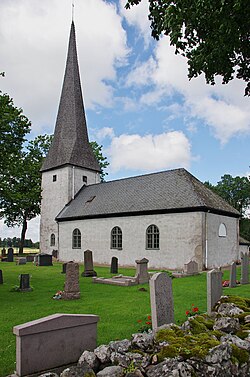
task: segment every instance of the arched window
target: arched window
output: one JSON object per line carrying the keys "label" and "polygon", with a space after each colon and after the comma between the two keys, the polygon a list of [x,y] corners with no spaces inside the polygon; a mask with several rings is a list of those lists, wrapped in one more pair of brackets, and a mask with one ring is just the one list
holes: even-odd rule
{"label": "arched window", "polygon": [[55,246],[55,234],[51,234],[50,241],[50,246]]}
{"label": "arched window", "polygon": [[75,228],[72,234],[72,248],[75,248],[80,249],[81,247],[81,234],[80,230],[76,228],[76,230]]}
{"label": "arched window", "polygon": [[146,249],[159,249],[159,230],[157,226],[155,225],[151,225],[147,228],[146,233]]}
{"label": "arched window", "polygon": [[221,223],[219,227],[219,237],[226,237],[227,235],[227,230],[225,224]]}
{"label": "arched window", "polygon": [[122,249],[122,233],[121,229],[117,226],[113,228],[111,232],[111,248],[116,249]]}

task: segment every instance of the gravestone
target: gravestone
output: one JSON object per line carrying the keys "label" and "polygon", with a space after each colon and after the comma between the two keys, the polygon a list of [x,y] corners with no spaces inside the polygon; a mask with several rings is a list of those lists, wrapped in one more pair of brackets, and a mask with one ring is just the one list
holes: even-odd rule
{"label": "gravestone", "polygon": [[174,323],[174,310],[173,299],[172,284],[172,280],[167,273],[163,272],[154,274],[150,281],[150,296],[151,308],[152,326],[153,330],[157,329],[159,326],[170,323]]}
{"label": "gravestone", "polygon": [[18,265],[25,265],[27,263],[27,259],[24,257],[20,257],[22,258],[17,258],[16,263]]}
{"label": "gravestone", "polygon": [[62,299],[71,300],[80,298],[79,277],[79,265],[76,263],[72,262],[68,262],[66,268],[66,278],[64,286],[64,291],[62,294]]}
{"label": "gravestone", "polygon": [[247,253],[241,253],[241,284],[248,284],[249,282],[249,253],[245,252]]}
{"label": "gravestone", "polygon": [[116,257],[112,257],[111,264],[111,266],[110,273],[117,274],[118,272],[118,258]]}
{"label": "gravestone", "polygon": [[2,250],[2,256],[5,257],[6,255],[6,249],[4,247]]}
{"label": "gravestone", "polygon": [[62,268],[62,272],[60,273],[66,273],[66,271],[67,263],[63,263]]}
{"label": "gravestone", "polygon": [[38,254],[38,265],[41,266],[50,266],[54,265],[52,263],[52,255],[46,254]]}
{"label": "gravestone", "polygon": [[58,250],[54,250],[53,248],[52,252],[52,256],[57,259],[58,259]]}
{"label": "gravestone", "polygon": [[85,250],[84,253],[84,272],[82,274],[83,277],[92,277],[97,276],[97,274],[94,270],[93,264],[93,260],[92,251],[90,250]]}
{"label": "gravestone", "polygon": [[236,287],[237,283],[236,285],[236,262],[233,262],[230,266],[230,274],[229,287],[232,288]]}
{"label": "gravestone", "polygon": [[9,262],[13,262],[14,260],[14,252],[13,248],[8,248],[7,261]]}
{"label": "gravestone", "polygon": [[193,275],[198,274],[198,263],[194,261],[190,261],[189,263],[185,264],[184,265],[184,273],[189,275]]}
{"label": "gravestone", "polygon": [[28,262],[33,262],[35,257],[35,255],[30,254],[26,256],[27,263]]}
{"label": "gravestone", "polygon": [[136,260],[136,274],[135,279],[137,280],[138,284],[141,284],[148,283],[150,279],[150,276],[148,272],[148,264],[149,260],[145,258],[144,258],[140,260]]}
{"label": "gravestone", "polygon": [[3,284],[3,277],[2,270],[0,270],[0,284]]}
{"label": "gravestone", "polygon": [[33,289],[30,286],[30,275],[28,274],[21,274],[20,277],[20,284],[19,291],[24,292],[30,291]]}
{"label": "gravestone", "polygon": [[209,315],[212,313],[212,310],[217,301],[219,300],[222,295],[222,277],[223,273],[219,270],[213,270],[208,272],[207,275],[207,311]]}

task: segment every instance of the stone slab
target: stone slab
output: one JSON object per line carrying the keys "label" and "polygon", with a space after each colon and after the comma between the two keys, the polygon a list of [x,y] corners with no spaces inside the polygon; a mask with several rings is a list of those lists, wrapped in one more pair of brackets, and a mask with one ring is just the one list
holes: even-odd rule
{"label": "stone slab", "polygon": [[213,308],[216,303],[220,298],[222,295],[222,279],[223,273],[219,270],[214,270],[208,272],[207,275],[207,311],[210,316],[211,313]]}
{"label": "stone slab", "polygon": [[97,324],[99,317],[95,315],[67,314],[56,314],[13,327],[13,332],[16,336],[16,374],[21,377],[45,370],[58,367],[63,365],[77,362],[84,350],[93,350],[96,348],[97,332]]}

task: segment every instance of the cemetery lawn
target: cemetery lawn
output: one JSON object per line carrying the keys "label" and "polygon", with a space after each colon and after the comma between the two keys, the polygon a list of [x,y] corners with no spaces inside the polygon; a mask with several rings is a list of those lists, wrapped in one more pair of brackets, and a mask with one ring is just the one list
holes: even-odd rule
{"label": "cemetery lawn", "polygon": [[[3,274],[4,285],[0,285],[0,313],[1,317],[0,332],[0,376],[5,376],[12,373],[15,369],[15,337],[12,331],[13,326],[37,319],[51,314],[60,313],[97,314],[100,318],[98,325],[98,345],[110,342],[108,341],[128,338],[147,322],[150,314],[150,300],[148,284],[129,287],[123,287],[99,284],[92,284],[92,278],[86,278],[80,277],[80,283],[81,299],[72,301],[52,300],[53,295],[58,291],[63,289],[65,274],[61,274],[63,264],[55,262],[53,266],[35,266],[31,263],[20,265],[5,262],[0,264]],[[175,323],[180,324],[186,320],[186,311],[191,310],[192,305],[198,308],[200,312],[206,312],[206,272],[196,276],[173,279],[173,286],[175,317]],[[23,293],[11,291],[14,286],[19,286],[19,276],[22,272],[31,274],[30,284],[34,291]],[[224,288],[224,294],[230,294],[250,298],[250,292],[249,285],[243,285],[232,289]],[[99,277],[111,277],[109,267],[94,267]],[[119,268],[119,274],[130,276],[135,276],[135,269]],[[223,280],[229,279],[229,271],[224,271]],[[240,268],[237,268],[237,279],[240,279]],[[80,264],[80,274],[84,267]],[[139,319],[143,322],[138,323]]]}

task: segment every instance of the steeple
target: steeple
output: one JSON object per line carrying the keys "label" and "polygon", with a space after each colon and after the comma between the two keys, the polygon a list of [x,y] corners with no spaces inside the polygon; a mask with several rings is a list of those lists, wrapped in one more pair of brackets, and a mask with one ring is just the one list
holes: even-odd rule
{"label": "steeple", "polygon": [[56,123],[53,141],[50,148],[47,156],[44,161],[41,172],[61,167],[65,165],[70,165],[100,172],[100,167],[94,155],[88,139],[88,134],[83,101],[80,78],[77,55],[74,21],[72,21],[69,42],[67,60],[61,96]]}

